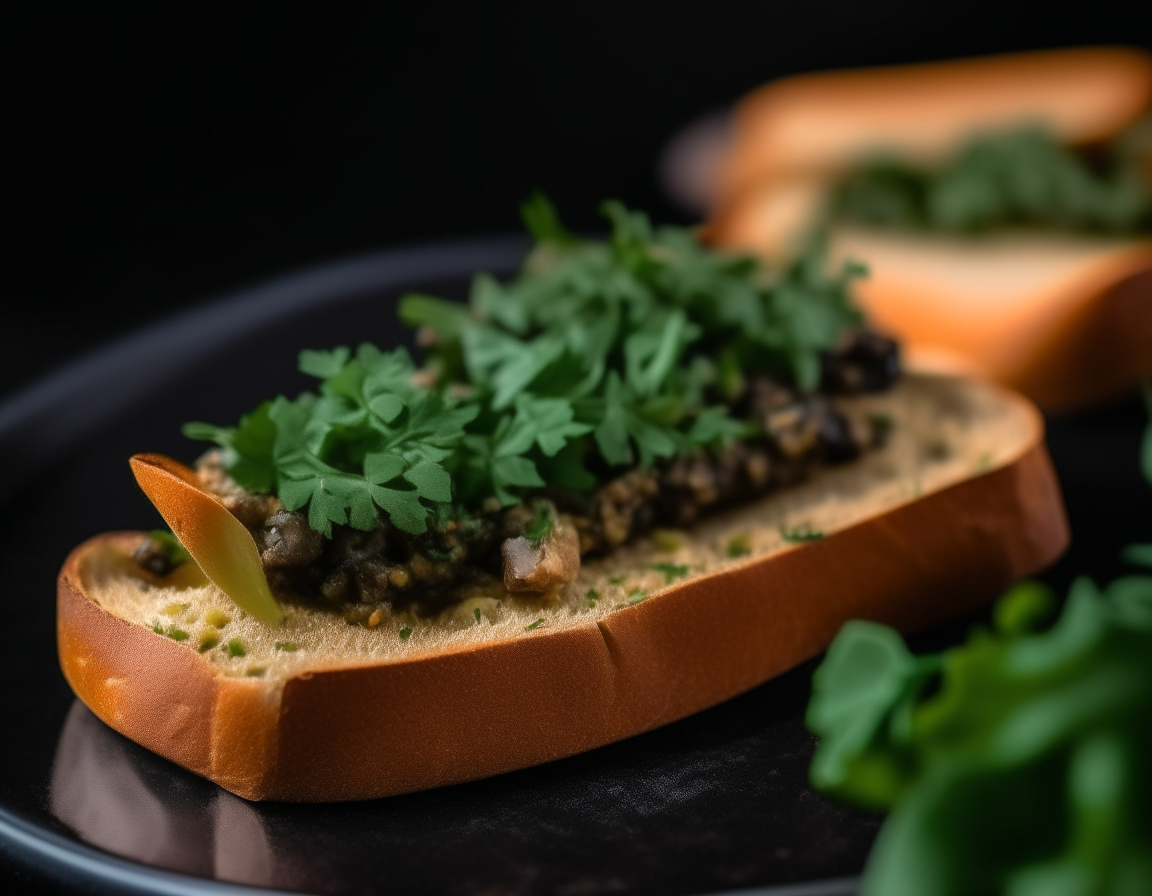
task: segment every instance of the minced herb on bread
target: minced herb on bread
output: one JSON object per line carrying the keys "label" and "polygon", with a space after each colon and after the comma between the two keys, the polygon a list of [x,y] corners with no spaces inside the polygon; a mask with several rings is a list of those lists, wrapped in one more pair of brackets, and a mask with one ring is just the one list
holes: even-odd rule
{"label": "minced herb on bread", "polygon": [[685,229],[653,228],[645,216],[612,202],[603,207],[613,229],[608,242],[578,240],[563,228],[549,202],[536,196],[523,211],[537,244],[512,283],[477,275],[468,306],[420,295],[407,295],[399,310],[425,352],[422,367],[402,348],[387,352],[370,345],[300,353],[300,369],[320,380],[318,392],[266,402],[229,428],[189,423],[184,433],[220,445],[200,461],[199,477],[253,533],[271,589],[279,598],[340,606],[351,620],[368,624],[374,606],[387,601],[430,612],[500,583],[508,590],[546,594],[575,577],[580,555],[608,550],[657,525],[687,526],[700,514],[800,479],[817,466],[851,459],[883,438],[884,428],[842,415],[833,395],[886,389],[899,374],[894,343],[864,330],[848,293],[856,265],[829,277],[818,245],[781,272],[767,272],[755,260],[707,251]]}

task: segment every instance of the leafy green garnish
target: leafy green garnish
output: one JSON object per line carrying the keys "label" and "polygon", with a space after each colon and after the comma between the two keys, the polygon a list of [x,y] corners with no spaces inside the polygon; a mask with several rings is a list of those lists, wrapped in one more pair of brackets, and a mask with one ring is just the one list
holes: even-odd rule
{"label": "leafy green garnish", "polygon": [[951,233],[972,233],[1010,226],[1042,226],[1068,230],[1110,233],[1131,233],[1152,231],[1152,194],[1140,174],[1137,161],[1115,153],[1095,167],[1039,127],[1025,128],[976,136],[945,164],[935,170],[919,167],[892,153],[878,152],[841,180],[834,192],[829,213],[834,217],[880,227],[929,230]]}
{"label": "leafy green garnish", "polygon": [[290,641],[278,641],[274,643],[274,648],[279,651],[290,652],[298,651],[300,648],[298,643]]}
{"label": "leafy green garnish", "polygon": [[399,632],[399,636],[401,640],[407,640],[410,636],[412,632],[410,627],[404,626]]}
{"label": "leafy green garnish", "polygon": [[660,562],[653,565],[653,569],[663,573],[665,578],[665,584],[669,584],[676,578],[685,576],[689,571],[689,567],[685,565],[674,564],[666,562]]}
{"label": "leafy green garnish", "polygon": [[[849,300],[849,286],[863,269],[849,264],[835,277],[827,276],[822,246],[816,242],[793,264],[771,277],[752,258],[723,255],[704,249],[687,229],[653,228],[647,217],[612,201],[602,206],[612,231],[608,242],[581,241],[564,229],[549,201],[538,194],[522,207],[525,222],[538,242],[515,280],[503,285],[484,273],[474,278],[468,307],[416,293],[404,297],[399,308],[403,321],[420,329],[428,366],[419,372],[405,349],[383,352],[369,344],[300,353],[299,370],[320,380],[317,392],[265,402],[230,428],[189,422],[184,434],[221,445],[224,464],[237,483],[251,492],[276,494],[288,510],[306,510],[311,527],[331,537],[333,524],[371,531],[384,516],[398,529],[418,535],[437,521],[490,505],[515,505],[546,485],[590,491],[610,468],[655,461],[759,434],[762,428],[731,417],[732,386],[743,374],[768,373],[808,391],[818,386],[822,355],[862,319]],[[541,519],[530,537],[543,538],[550,522]]]}
{"label": "leafy green garnish", "polygon": [[545,621],[544,618],[540,618],[535,621],[524,627],[524,631],[531,631],[543,625]]}
{"label": "leafy green garnish", "polygon": [[240,639],[235,638],[228,641],[224,647],[229,657],[242,657],[246,655],[245,647]]}
{"label": "leafy green garnish", "polygon": [[783,523],[779,525],[779,531],[782,537],[788,542],[797,543],[822,539],[824,535],[823,531],[813,529],[810,523],[806,522],[791,528]]}
{"label": "leafy green garnish", "polygon": [[476,606],[473,611],[474,618],[477,623],[481,622],[482,615],[480,609]]}
{"label": "leafy green garnish", "polygon": [[1061,617],[1049,631],[1033,633],[1052,600],[1040,585],[1017,586],[996,609],[997,632],[976,631],[967,643],[936,656],[914,658],[895,631],[869,622],[850,622],[844,627],[815,676],[807,724],[821,738],[810,772],[814,786],[858,803],[892,810],[868,863],[862,891],[867,896],[938,896],[973,893],[1152,893],[1152,801],[1148,800],[1148,757],[1152,755],[1152,576],[1117,579],[1102,592],[1087,578],[1075,581]]}

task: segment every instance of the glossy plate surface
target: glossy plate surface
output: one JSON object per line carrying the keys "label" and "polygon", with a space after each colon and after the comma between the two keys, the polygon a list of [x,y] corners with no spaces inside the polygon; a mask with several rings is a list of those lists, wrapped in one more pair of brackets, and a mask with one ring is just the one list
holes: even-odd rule
{"label": "glossy plate surface", "polygon": [[[409,289],[463,299],[473,271],[510,274],[526,246],[520,239],[503,238],[428,246],[368,256],[287,277],[161,324],[73,365],[0,406],[0,501],[0,566],[5,572],[6,648],[0,656],[0,703],[6,736],[0,740],[0,856],[21,878],[91,892],[221,893],[241,885],[320,893],[696,894],[733,891],[809,896],[851,893],[881,819],[842,808],[808,789],[805,773],[815,740],[802,727],[811,663],[716,708],[662,729],[576,757],[471,784],[373,802],[311,806],[248,803],[155,756],[107,728],[73,697],[57,668],[54,639],[54,579],[67,550],[98,531],[156,527],[160,519],[134,484],[126,460],[134,452],[155,451],[192,461],[199,447],[180,436],[179,425],[192,418],[227,423],[276,392],[292,394],[310,385],[294,368],[297,350],[370,340],[387,347],[407,338],[395,318],[395,301]],[[1121,571],[1116,551],[1143,524],[1136,456],[1143,413],[1135,400],[1107,412],[1053,425],[1052,449],[1064,481],[1077,540],[1072,554],[1047,576],[1061,588],[1080,569],[1105,579]],[[918,646],[932,648],[964,636],[965,623],[926,637]]]}

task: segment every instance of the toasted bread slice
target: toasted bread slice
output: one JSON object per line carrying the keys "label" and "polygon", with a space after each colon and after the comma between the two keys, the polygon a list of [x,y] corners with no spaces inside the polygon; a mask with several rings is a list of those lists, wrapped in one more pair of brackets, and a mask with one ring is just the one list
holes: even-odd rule
{"label": "toasted bread slice", "polygon": [[372,798],[474,779],[567,756],[671,722],[749,689],[819,653],[846,619],[867,617],[914,632],[956,617],[989,600],[1009,582],[1052,561],[1066,547],[1068,529],[1058,489],[1043,442],[1042,419],[1028,402],[995,386],[958,378],[912,376],[886,395],[853,399],[849,414],[886,414],[894,425],[889,445],[851,464],[823,471],[806,483],[710,518],[680,537],[663,533],[585,562],[578,580],[548,604],[479,596],[433,620],[390,613],[374,627],[353,626],[327,610],[285,605],[286,621],[270,626],[232,609],[218,647],[198,650],[214,611],[230,606],[213,584],[173,588],[141,571],[129,557],[143,533],[102,534],[74,550],[58,578],[58,641],[61,666],[71,687],[102,720],[139,743],[249,799],[320,801]]}

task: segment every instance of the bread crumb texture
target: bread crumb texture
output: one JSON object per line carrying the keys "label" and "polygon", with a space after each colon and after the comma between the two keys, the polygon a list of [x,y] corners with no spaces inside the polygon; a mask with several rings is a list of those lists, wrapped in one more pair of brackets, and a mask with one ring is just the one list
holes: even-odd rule
{"label": "bread crumb texture", "polygon": [[150,578],[126,555],[109,548],[89,553],[79,571],[85,592],[108,612],[132,624],[150,628],[200,656],[219,676],[263,678],[271,685],[313,671],[412,659],[589,625],[706,574],[802,546],[804,541],[834,533],[883,511],[1012,462],[1031,445],[1030,418],[992,389],[971,381],[941,377],[908,375],[889,393],[843,400],[842,407],[851,419],[883,414],[892,424],[888,445],[850,464],[821,471],[806,482],[711,517],[682,533],[663,529],[600,558],[586,558],[577,580],[553,598],[477,594],[432,619],[380,605],[367,626],[348,623],[336,612],[284,603],[285,621],[272,627],[243,614],[215,585],[180,587]]}

